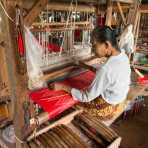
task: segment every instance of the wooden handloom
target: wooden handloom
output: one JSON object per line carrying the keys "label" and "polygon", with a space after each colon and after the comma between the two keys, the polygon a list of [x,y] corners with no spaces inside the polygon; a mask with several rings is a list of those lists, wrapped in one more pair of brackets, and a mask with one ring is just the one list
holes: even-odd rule
{"label": "wooden handloom", "polygon": [[[5,23],[6,30],[6,34],[0,44],[4,50],[2,50],[4,59],[0,59],[6,64],[2,68],[7,68],[6,73],[2,79],[6,80],[9,87],[10,92],[3,95],[4,96],[10,96],[11,102],[10,104],[12,112],[11,119],[13,118],[13,122],[15,130],[16,142],[16,148],[31,147],[31,148],[38,147],[54,147],[54,145],[60,148],[59,143],[64,147],[68,147],[68,145],[74,144],[74,147],[78,145],[82,147],[86,147],[83,141],[87,142],[88,146],[93,146],[97,143],[104,147],[118,147],[120,143],[121,139],[117,134],[108,127],[107,128],[104,124],[109,125],[115,120],[115,118],[107,122],[102,123],[96,119],[90,117],[82,113],[84,111],[78,108],[70,109],[62,114],[61,118],[52,120],[48,122],[49,117],[47,112],[43,112],[37,115],[31,112],[29,124],[25,122],[25,118],[30,110],[34,110],[32,103],[26,108],[30,108],[27,113],[23,108],[24,104],[29,101],[28,100],[27,75],[26,74],[20,74],[16,63],[17,59],[17,49],[15,40],[14,36],[15,32],[15,25],[7,20],[9,19],[3,15],[2,17]],[[72,62],[72,58],[68,62],[65,58],[62,63],[51,64],[49,69],[49,65],[43,66],[44,72],[44,76],[41,78],[47,81],[52,82],[59,79],[63,79],[69,75],[73,69],[78,68]],[[47,1],[45,0],[39,0],[30,10],[26,16],[24,20],[25,25],[30,26],[41,11],[46,7]],[[118,1],[115,9],[113,6],[112,1],[108,0],[108,4],[106,24],[111,26],[111,17],[112,10],[118,10],[122,18],[124,25],[126,24],[125,19],[119,2],[123,2],[122,0]],[[11,1],[5,1],[4,5],[8,12],[13,19],[15,16],[15,4]],[[95,13],[95,11],[99,12],[96,7],[93,6],[89,7],[85,5],[78,5],[77,9],[81,12],[86,12]],[[78,58],[84,60],[88,64],[96,64],[102,60],[96,59],[90,54]],[[137,96],[140,95],[147,86],[143,86],[141,87],[135,87],[141,92],[132,93],[136,89],[129,91],[130,98],[133,99]],[[63,24],[59,23],[47,24],[43,24],[46,25],[53,26],[51,31],[58,31],[63,29]],[[87,26],[87,23],[82,22],[76,24],[76,28],[79,29],[89,30],[93,28]],[[62,9],[67,10],[67,6],[57,7],[62,4],[56,4],[52,3],[46,8],[50,9],[57,5],[56,10]],[[22,8],[23,4],[23,0],[16,0],[15,2]],[[62,136],[62,140],[58,143],[54,140],[60,139],[58,138]],[[41,28],[36,30],[33,28],[35,32],[36,31],[46,31]],[[58,26],[58,24],[61,28],[56,29],[54,25]],[[115,117],[117,118],[123,111],[123,110]],[[68,137],[67,137],[62,133],[67,133]],[[78,53],[79,55],[82,50],[79,50]],[[67,30],[72,28],[68,27],[67,26]],[[29,137],[26,133],[30,133]],[[81,72],[76,72],[78,75]],[[24,129],[27,129],[25,134]],[[10,68],[11,72],[7,70]],[[34,24],[34,25],[38,26],[38,24]],[[132,2],[127,0],[127,2]],[[85,60],[88,58],[90,60]],[[70,55],[68,58],[71,58]],[[69,141],[66,139],[69,138]]]}

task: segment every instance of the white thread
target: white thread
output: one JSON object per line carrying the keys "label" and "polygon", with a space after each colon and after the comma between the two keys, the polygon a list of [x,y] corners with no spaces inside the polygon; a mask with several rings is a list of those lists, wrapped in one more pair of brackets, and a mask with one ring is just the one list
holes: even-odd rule
{"label": "white thread", "polygon": [[24,143],[25,142],[21,140],[15,135],[14,135],[16,140],[20,142],[20,143]]}
{"label": "white thread", "polygon": [[2,8],[6,16],[14,23],[14,21],[9,15],[5,9],[1,1],[0,0],[0,5]]}

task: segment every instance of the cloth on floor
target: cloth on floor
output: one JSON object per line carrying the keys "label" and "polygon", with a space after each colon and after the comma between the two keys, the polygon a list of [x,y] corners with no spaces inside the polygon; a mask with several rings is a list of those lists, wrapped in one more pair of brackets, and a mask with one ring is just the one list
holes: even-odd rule
{"label": "cloth on floor", "polygon": [[75,104],[79,102],[75,100],[74,100],[71,95],[66,92],[61,90],[62,91],[58,91],[50,90],[47,88],[43,88],[45,89],[38,90],[30,93],[29,95],[30,99],[34,101],[36,103],[41,107],[42,107],[45,112],[48,112],[49,116],[49,119],[51,119],[55,117],[67,109],[71,107]]}

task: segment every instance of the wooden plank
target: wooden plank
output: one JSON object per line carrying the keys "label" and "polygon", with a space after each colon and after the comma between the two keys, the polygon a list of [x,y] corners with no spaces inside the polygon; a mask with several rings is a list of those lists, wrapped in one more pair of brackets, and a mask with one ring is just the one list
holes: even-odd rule
{"label": "wooden plank", "polygon": [[0,80],[1,78],[0,83],[0,90],[1,88],[0,93],[0,99],[6,97],[4,98],[8,98],[10,95],[10,86],[8,74],[8,68],[6,64],[7,62],[7,58],[5,54],[5,50],[7,50],[1,46],[0,47],[0,67],[1,65],[0,76],[1,77]]}
{"label": "wooden plank", "polygon": [[123,138],[119,137],[113,141],[107,148],[118,148],[120,145],[122,139]]}
{"label": "wooden plank", "polygon": [[106,26],[110,26],[111,28],[112,20],[112,7],[113,9],[112,5],[112,1],[111,0],[107,0],[107,7],[106,16],[106,20],[105,24]]}
{"label": "wooden plank", "polygon": [[111,0],[114,2],[118,2],[131,4],[135,1],[133,0]]}
{"label": "wooden plank", "polygon": [[[66,23],[68,22],[56,22],[44,23],[44,24],[37,22],[36,22],[31,25],[34,27],[41,27],[39,26],[47,27],[45,26],[49,27],[53,27],[66,26]],[[75,21],[75,25],[84,25],[82,26],[90,25],[90,22],[88,21],[82,21],[80,22],[76,22]],[[74,23],[74,22],[69,22],[68,26],[69,25],[73,25]]]}
{"label": "wooden plank", "polygon": [[132,24],[135,28],[134,24],[135,26],[136,16],[136,15],[138,11],[139,4],[138,0],[134,0],[134,3],[132,4],[130,9],[129,12],[127,19],[127,24]]}
{"label": "wooden plank", "polygon": [[135,38],[135,49],[137,45],[137,41],[139,36],[140,22],[141,18],[141,13],[140,12],[136,15],[138,15],[137,24],[136,25]]}
{"label": "wooden plank", "polygon": [[119,10],[122,20],[124,24],[125,25],[126,25],[126,21],[122,8],[119,1],[118,3],[117,1],[117,6]]}
{"label": "wooden plank", "polygon": [[[14,112],[13,117],[14,115],[13,120],[16,138],[16,148],[22,148],[24,147],[24,143],[20,142],[23,140],[24,136],[24,134],[27,130],[27,127],[24,131],[25,124],[24,117],[25,117],[25,113],[23,109],[24,102],[27,100],[28,96],[27,82],[27,78],[26,74],[22,75],[18,73],[17,64],[17,53],[16,38],[14,37],[14,33],[15,35],[16,33],[15,27],[16,29],[15,23],[10,22],[6,16],[5,15],[2,19],[5,23],[5,28],[2,29],[5,30],[5,35],[4,42],[5,54],[7,58],[7,60],[6,64],[9,70],[8,71],[10,85],[11,89],[10,88],[11,92],[12,106]],[[7,11],[11,18],[15,18],[16,9],[15,8],[15,3],[9,3],[8,1],[4,1],[6,11]],[[21,3],[22,1],[20,0],[19,2]]]}
{"label": "wooden plank", "polygon": [[76,110],[69,114],[59,119],[53,123],[50,124],[42,129],[38,131],[34,134],[34,133],[30,135],[27,139],[27,141],[29,141],[35,137],[40,135],[55,127],[56,126],[60,125],[61,124],[65,124],[65,125],[69,123],[73,120],[74,116],[76,116],[78,114],[83,112],[83,111],[81,108],[80,110]]}
{"label": "wooden plank", "polygon": [[[50,12],[52,10],[59,11],[57,10],[62,11],[69,11],[70,9],[70,3],[66,3],[62,2],[64,3],[50,2],[50,5],[49,3],[47,7]],[[96,11],[96,7],[92,6],[88,5],[90,6],[86,5],[78,4],[80,5],[78,5],[76,10],[79,12],[84,12],[95,13]],[[73,7],[75,7],[75,4],[73,4]]]}
{"label": "wooden plank", "polygon": [[148,11],[148,5],[140,5],[140,12],[142,13],[146,13],[147,15]]}
{"label": "wooden plank", "polygon": [[[128,11],[130,7],[130,5],[124,5],[120,3],[120,4],[122,8],[123,13],[125,12],[129,12]],[[117,5],[115,4],[113,4],[113,12],[119,12],[119,9]]]}
{"label": "wooden plank", "polygon": [[35,19],[39,14],[45,7],[48,3],[48,0],[38,0],[38,1],[29,12],[25,18],[24,17],[24,21],[25,25],[30,26],[31,26],[31,25]]}
{"label": "wooden plank", "polygon": [[31,31],[34,32],[60,32],[69,31],[73,31],[77,29],[78,30],[93,30],[92,26],[81,26],[83,27],[77,26],[69,26],[71,27],[68,26],[67,28],[63,27],[53,28],[47,28],[49,27],[45,28],[47,27],[43,28],[31,28]]}

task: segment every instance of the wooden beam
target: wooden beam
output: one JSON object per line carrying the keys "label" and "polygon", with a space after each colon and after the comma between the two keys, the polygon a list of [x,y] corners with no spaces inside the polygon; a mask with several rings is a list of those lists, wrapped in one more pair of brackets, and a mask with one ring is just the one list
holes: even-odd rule
{"label": "wooden beam", "polygon": [[[124,5],[120,3],[120,4],[122,8],[123,13],[128,11],[130,7],[130,5]],[[119,10],[118,6],[114,4],[113,7],[113,12],[119,12]]]}
{"label": "wooden beam", "polygon": [[117,6],[119,10],[122,20],[124,24],[125,25],[126,25],[126,21],[122,8],[119,1],[118,3],[117,1]]}
{"label": "wooden beam", "polygon": [[25,18],[24,21],[25,25],[30,26],[31,26],[33,22],[35,19],[39,14],[45,7],[48,3],[48,0],[38,0],[38,1],[29,12]]}
{"label": "wooden beam", "polygon": [[107,7],[106,16],[106,20],[105,25],[106,25],[111,27],[112,21],[112,7],[113,9],[112,4],[112,0],[107,0]]}
{"label": "wooden beam", "polygon": [[148,5],[141,5],[140,8],[140,12],[143,13],[148,13]]}
{"label": "wooden beam", "polygon": [[[27,139],[27,141],[29,141],[35,137],[36,137],[44,133],[57,126],[61,124],[64,124],[65,125],[71,122],[75,116],[83,112],[83,109],[78,109],[80,110],[76,110],[68,114],[54,122],[48,125],[42,129],[38,131],[37,132],[30,135]],[[47,119],[48,121],[48,118]]]}
{"label": "wooden beam", "polygon": [[[74,70],[76,66],[72,63],[71,62],[71,66],[66,67],[61,69],[61,68],[57,70],[51,72],[44,75],[41,79],[45,81],[50,81],[55,79],[60,78],[66,75],[68,75]],[[100,64],[106,60],[103,58],[92,58],[94,59],[85,60],[87,61],[84,60],[83,62],[88,65],[99,64]]]}
{"label": "wooden beam", "polygon": [[[129,11],[127,19],[127,24],[132,24],[135,29],[135,24],[138,11],[139,7],[139,3],[138,0],[135,0],[133,4],[132,5],[132,6]],[[133,30],[134,30],[134,29],[133,28]]]}
{"label": "wooden beam", "polygon": [[[44,24],[37,22],[36,22],[31,25],[34,27],[39,27],[43,25],[44,28],[45,26],[52,27],[56,27],[59,26],[57,27],[62,26],[66,26],[66,22],[58,22],[44,23]],[[90,25],[90,22],[88,21],[83,21],[79,22],[75,22],[75,25],[80,26],[85,26]],[[69,22],[68,26],[69,24],[70,26],[74,24],[73,22]]]}
{"label": "wooden beam", "polygon": [[135,1],[133,0],[111,0],[114,2],[118,2],[131,4]]}
{"label": "wooden beam", "polygon": [[[17,51],[18,53],[16,42],[16,37],[13,35],[16,34],[16,27],[14,22],[9,21],[8,16],[7,18],[5,14],[4,17],[1,19],[4,21],[5,25],[3,29],[4,30],[5,30],[4,44],[3,46],[5,49],[5,55],[7,60],[6,64],[8,68],[8,73],[10,85],[11,89],[10,88],[11,97],[13,104],[13,106],[12,104],[14,110],[13,121],[16,139],[16,148],[24,148],[24,143],[20,142],[24,140],[24,134],[27,129],[28,128],[23,128],[26,126],[25,123],[25,111],[23,108],[24,103],[27,99],[28,98],[27,79],[28,79],[26,74],[23,75],[19,74],[17,67]],[[15,4],[16,3],[9,3],[8,1],[4,0],[4,6],[11,18],[15,18],[16,9]],[[22,1],[23,0],[19,0],[20,4]],[[1,6],[0,8],[1,10]]]}
{"label": "wooden beam", "polygon": [[[51,11],[52,10],[59,11],[57,10],[62,11],[69,11],[70,9],[70,4],[66,3],[62,2],[64,3],[50,2],[52,3],[48,4],[47,8],[49,8],[47,9]],[[92,6],[79,4],[80,5],[78,5],[76,10],[79,12],[86,12],[95,13],[96,11],[96,7]],[[73,7],[75,8],[74,4]]]}
{"label": "wooden beam", "polygon": [[51,28],[46,27],[44,28],[31,28],[31,31],[34,32],[58,32],[66,31],[70,30],[69,31],[78,29],[76,30],[93,30],[92,26],[81,27],[77,26],[73,26],[69,27],[65,28],[66,27]]}

